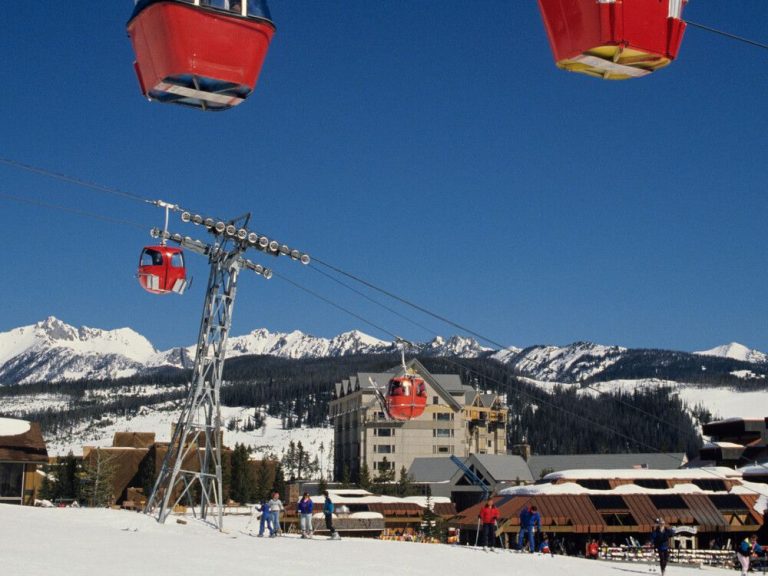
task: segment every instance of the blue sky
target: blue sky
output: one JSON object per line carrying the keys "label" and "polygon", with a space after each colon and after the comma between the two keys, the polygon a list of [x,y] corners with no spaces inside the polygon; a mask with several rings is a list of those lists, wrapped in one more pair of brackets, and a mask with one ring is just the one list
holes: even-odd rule
{"label": "blue sky", "polygon": [[[132,70],[133,54],[125,30],[132,2],[25,2],[5,11],[0,30],[3,77],[0,156],[151,198],[162,198],[201,213],[228,216],[252,212],[252,227],[507,345],[564,344],[580,340],[627,346],[698,350],[733,341],[768,351],[766,220],[768,52],[694,28],[687,29],[678,61],[647,78],[611,83],[556,69],[535,1],[461,1],[442,0],[269,2],[277,29],[255,93],[238,109],[212,114],[144,101]],[[188,256],[195,284],[185,297],[155,297],[141,291],[134,276],[140,248],[152,242],[144,228],[163,224],[158,208],[0,165],[0,206],[7,266],[0,289],[0,332],[54,315],[71,324],[104,328],[133,327],[160,348],[193,343],[197,335],[208,266],[201,257]],[[284,282],[243,274],[234,313],[234,335],[260,327],[330,336],[355,328],[386,340],[391,337]],[[308,268],[254,253],[252,258],[393,333],[419,341],[460,331],[406,308],[396,307],[429,331],[394,316]],[[760,41],[768,41],[768,2],[693,0],[685,11],[687,19]],[[8,195],[87,211],[126,222],[114,223],[9,200]],[[206,239],[199,230],[175,220],[170,229]]]}

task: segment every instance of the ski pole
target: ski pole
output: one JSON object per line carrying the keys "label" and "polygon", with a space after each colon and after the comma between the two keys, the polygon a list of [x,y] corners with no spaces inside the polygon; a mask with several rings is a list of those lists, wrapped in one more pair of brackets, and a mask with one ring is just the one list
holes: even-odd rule
{"label": "ski pole", "polygon": [[478,545],[479,537],[481,525],[481,520],[479,516],[478,519],[476,534],[475,545],[476,548]]}

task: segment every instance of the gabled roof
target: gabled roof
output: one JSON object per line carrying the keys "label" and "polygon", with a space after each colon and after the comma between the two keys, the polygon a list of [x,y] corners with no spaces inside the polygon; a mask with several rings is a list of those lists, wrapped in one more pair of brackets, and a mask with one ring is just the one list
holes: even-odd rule
{"label": "gabled roof", "polygon": [[497,483],[510,482],[516,481],[530,483],[534,481],[528,464],[521,456],[510,455],[472,454],[469,458],[470,461],[474,461],[487,471],[489,476]]}
{"label": "gabled roof", "polygon": [[[464,393],[466,387],[462,384],[460,376],[453,374],[432,374],[416,359],[412,359],[406,363],[407,368],[419,374],[425,381],[445,402],[456,410],[460,410],[462,406],[455,396]],[[358,389],[373,392],[374,388],[372,381],[380,388],[384,388],[392,378],[404,375],[403,366],[399,365],[386,372],[380,373],[360,372],[343,381],[336,386],[337,396],[342,396]]]}
{"label": "gabled roof", "polygon": [[441,457],[420,457],[414,458],[408,473],[414,482],[448,482],[459,472],[459,468],[451,461],[450,457],[443,456]]}
{"label": "gabled roof", "polygon": [[572,455],[553,455],[531,456],[527,462],[534,480],[541,478],[543,471],[556,472],[563,470],[645,468],[663,470],[677,469],[684,465],[687,461],[685,453],[636,453],[632,454],[594,454]]}

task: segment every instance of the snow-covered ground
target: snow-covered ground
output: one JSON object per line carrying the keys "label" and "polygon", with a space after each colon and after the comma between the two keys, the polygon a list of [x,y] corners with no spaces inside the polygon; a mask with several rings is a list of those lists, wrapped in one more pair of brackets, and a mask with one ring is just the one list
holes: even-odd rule
{"label": "snow-covered ground", "polygon": [[[42,576],[73,574],[80,576],[164,576],[176,574],[207,576],[211,574],[278,574],[282,576],[306,576],[310,574],[331,574],[335,576],[391,576],[396,573],[411,576],[463,576],[467,574],[503,574],[507,576],[616,576],[658,573],[657,567],[642,563],[620,563],[586,560],[572,557],[517,554],[507,552],[485,553],[468,547],[345,538],[339,541],[329,541],[323,537],[306,540],[290,536],[272,539],[251,537],[241,532],[248,522],[248,516],[225,516],[225,534],[193,520],[185,525],[177,524],[172,516],[163,526],[152,518],[138,513],[103,509],[40,508],[0,505],[0,534],[3,573]],[[669,565],[666,576],[725,575],[734,572],[710,568],[702,569]]]}

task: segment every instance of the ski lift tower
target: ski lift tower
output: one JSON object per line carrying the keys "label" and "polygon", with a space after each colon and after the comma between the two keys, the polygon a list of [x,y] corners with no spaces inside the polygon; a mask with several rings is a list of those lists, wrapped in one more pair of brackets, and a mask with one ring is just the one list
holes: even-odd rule
{"label": "ski lift tower", "polygon": [[272,271],[245,258],[243,253],[252,248],[274,256],[285,255],[306,265],[310,259],[308,255],[247,229],[250,213],[227,222],[183,211],[181,221],[205,227],[216,239],[210,244],[155,228],[150,232],[153,237],[173,242],[190,251],[208,257],[210,270],[191,381],[187,397],[176,425],[160,472],[144,512],[155,516],[162,524],[175,507],[183,503],[189,506],[195,516],[216,526],[219,530],[223,530],[222,432],[220,404],[220,393],[227,340],[231,325],[239,272],[244,269],[250,270],[268,279],[272,276]]}

